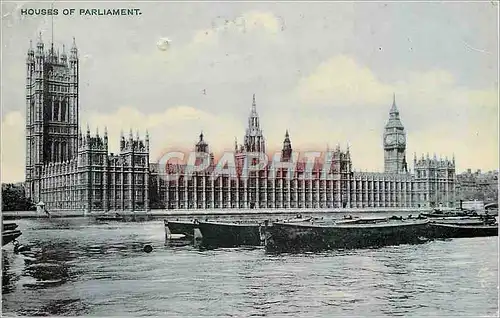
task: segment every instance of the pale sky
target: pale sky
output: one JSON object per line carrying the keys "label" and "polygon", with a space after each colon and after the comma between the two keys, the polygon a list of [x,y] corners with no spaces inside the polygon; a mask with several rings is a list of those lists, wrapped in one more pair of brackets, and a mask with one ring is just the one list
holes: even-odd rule
{"label": "pale sky", "polygon": [[[54,19],[54,41],[56,45],[69,47],[74,35],[80,54],[80,100],[81,126],[102,132],[107,124],[112,152],[117,152],[120,130],[144,133],[148,128],[151,138],[151,163],[166,150],[193,149],[201,130],[214,153],[233,149],[235,136],[242,142],[252,101],[252,94],[256,94],[257,108],[269,151],[281,149],[286,129],[289,129],[293,150],[325,151],[327,145],[349,145],[355,170],[383,171],[382,135],[394,94],[407,135],[407,159],[412,167],[414,152],[451,158],[455,154],[458,173],[468,169],[498,170],[498,2],[468,3],[130,3],[64,3],[56,1],[54,8],[141,8],[141,16],[103,16],[89,17],[57,15]],[[35,41],[40,30],[47,46],[51,37],[49,17],[20,16],[20,8],[50,8],[49,3],[8,3],[2,2],[2,182],[24,181],[25,143],[25,60],[30,38]],[[170,38],[170,47],[161,51],[156,44],[163,38]]]}

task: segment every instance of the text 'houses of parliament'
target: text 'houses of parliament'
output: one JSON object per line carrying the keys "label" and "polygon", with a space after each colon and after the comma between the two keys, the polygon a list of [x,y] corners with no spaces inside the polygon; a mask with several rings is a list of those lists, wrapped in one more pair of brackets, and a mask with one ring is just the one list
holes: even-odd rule
{"label": "text 'houses of parliament'", "polygon": [[[413,171],[409,171],[406,159],[406,135],[394,97],[383,135],[384,159],[384,172],[353,172],[350,152],[339,147],[333,150],[327,178],[320,177],[321,172],[315,167],[310,177],[304,179],[305,162],[299,162],[293,176],[287,177],[287,168],[274,173],[269,167],[249,173],[249,178],[240,178],[241,169],[237,169],[236,179],[224,174],[212,181],[210,175],[215,163],[203,172],[197,172],[191,179],[182,176],[185,165],[180,167],[180,178],[170,181],[161,177],[159,163],[149,163],[150,142],[147,132],[143,139],[130,133],[126,136],[120,135],[120,154],[108,153],[108,132],[91,134],[88,129],[82,133],[79,128],[79,66],[78,51],[74,38],[68,55],[65,48],[55,51],[53,43],[47,51],[40,36],[34,48],[31,43],[27,53],[26,112],[26,195],[36,203],[43,201],[48,210],[83,210],[87,212],[120,210],[141,211],[157,208],[177,209],[246,208],[361,208],[454,206],[456,187],[455,160],[431,158],[427,155],[413,158]],[[266,144],[260,126],[254,95],[243,145],[235,145],[235,156],[238,163],[250,152],[265,152]],[[281,161],[291,160],[293,150],[289,134],[286,130]],[[194,151],[209,153],[209,148],[202,133]],[[270,178],[271,172],[278,177]]]}

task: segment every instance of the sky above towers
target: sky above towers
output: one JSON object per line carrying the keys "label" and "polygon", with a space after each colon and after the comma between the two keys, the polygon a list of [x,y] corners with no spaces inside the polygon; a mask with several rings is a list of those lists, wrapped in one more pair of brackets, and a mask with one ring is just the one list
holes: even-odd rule
{"label": "sky above towers", "polygon": [[[234,149],[234,136],[242,143],[254,92],[260,121],[269,151],[280,150],[288,128],[293,149],[322,151],[339,143],[344,147],[349,143],[355,170],[383,171],[382,137],[394,94],[402,122],[407,132],[407,159],[411,166],[414,152],[449,157],[455,153],[458,173],[468,168],[489,170],[498,168],[498,4],[493,2],[473,3],[131,3],[55,3],[54,8],[97,8],[133,7],[141,9],[141,16],[55,16],[54,21],[54,40],[56,47],[69,46],[75,36],[80,56],[80,107],[82,128],[88,123],[92,130],[108,125],[111,151],[117,152],[120,130],[139,130],[142,136],[148,128],[151,138],[151,162],[167,149],[192,150],[202,129],[213,152]],[[2,3],[2,182],[24,181],[25,58],[30,39],[35,40],[40,30],[46,44],[51,40],[51,18],[22,16],[19,9],[49,7],[47,3]]]}

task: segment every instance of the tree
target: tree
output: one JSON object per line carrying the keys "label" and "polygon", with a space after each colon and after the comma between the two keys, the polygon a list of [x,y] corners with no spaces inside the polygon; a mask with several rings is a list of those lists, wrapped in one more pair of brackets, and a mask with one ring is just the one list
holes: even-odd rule
{"label": "tree", "polygon": [[2,211],[23,211],[34,210],[35,206],[31,199],[27,198],[26,199],[24,186],[21,184],[2,184]]}

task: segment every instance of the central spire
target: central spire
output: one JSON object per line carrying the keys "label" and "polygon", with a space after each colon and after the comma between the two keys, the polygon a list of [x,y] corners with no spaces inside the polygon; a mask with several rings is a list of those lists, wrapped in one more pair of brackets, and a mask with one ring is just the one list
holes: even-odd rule
{"label": "central spire", "polygon": [[251,111],[249,118],[249,125],[248,129],[252,131],[256,131],[260,130],[259,127],[259,119],[258,114],[256,110],[256,103],[255,94],[253,94],[252,102]]}
{"label": "central spire", "polygon": [[256,107],[255,92],[253,95],[252,106],[251,110],[252,114],[256,114]]}
{"label": "central spire", "polygon": [[255,94],[253,94],[252,101],[251,111],[248,120],[248,127],[246,131],[244,142],[244,150],[251,152],[265,152],[265,143],[262,131],[260,128],[259,118],[258,114],[256,110],[256,103]]}

